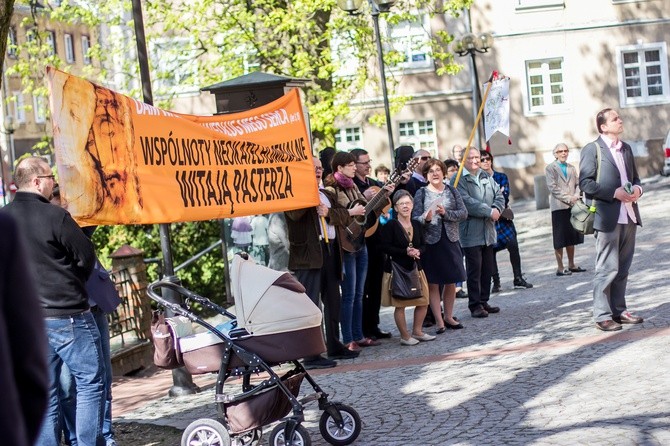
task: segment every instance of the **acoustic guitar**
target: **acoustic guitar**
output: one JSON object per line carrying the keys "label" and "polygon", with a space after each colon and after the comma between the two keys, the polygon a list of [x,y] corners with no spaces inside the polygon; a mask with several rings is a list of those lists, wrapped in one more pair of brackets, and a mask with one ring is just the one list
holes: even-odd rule
{"label": "acoustic guitar", "polygon": [[365,237],[373,234],[378,224],[378,213],[374,212],[384,200],[388,201],[388,192],[384,187],[392,184],[397,186],[403,174],[412,172],[419,162],[419,158],[413,158],[407,164],[405,170],[396,169],[390,176],[384,185],[366,202],[363,200],[353,200],[347,208],[351,208],[358,204],[364,205],[365,209],[365,214],[358,216],[354,216],[354,221],[344,228],[342,232],[344,236],[339,238],[343,249],[348,252],[356,252],[361,249],[365,241]]}

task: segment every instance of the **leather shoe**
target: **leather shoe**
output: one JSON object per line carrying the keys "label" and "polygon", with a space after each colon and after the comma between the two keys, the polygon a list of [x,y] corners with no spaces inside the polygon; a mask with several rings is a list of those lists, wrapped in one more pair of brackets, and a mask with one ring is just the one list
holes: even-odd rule
{"label": "leather shoe", "polygon": [[471,312],[472,317],[475,318],[484,318],[488,317],[489,313],[482,307],[477,308]]}
{"label": "leather shoe", "polygon": [[641,317],[637,316],[633,314],[628,311],[624,311],[619,317],[612,317],[613,321],[622,324],[638,324],[643,322],[645,320]]}
{"label": "leather shoe", "polygon": [[342,349],[337,351],[333,353],[328,353],[328,358],[335,360],[352,359],[356,358],[360,355],[360,351],[352,351],[348,349],[344,346],[342,346]]}
{"label": "leather shoe", "polygon": [[612,320],[604,320],[606,321],[596,322],[596,326],[599,330],[606,331],[617,331],[622,329],[622,325]]}
{"label": "leather shoe", "polygon": [[488,313],[498,313],[500,312],[500,308],[498,307],[491,306],[488,304],[484,304],[483,307]]}

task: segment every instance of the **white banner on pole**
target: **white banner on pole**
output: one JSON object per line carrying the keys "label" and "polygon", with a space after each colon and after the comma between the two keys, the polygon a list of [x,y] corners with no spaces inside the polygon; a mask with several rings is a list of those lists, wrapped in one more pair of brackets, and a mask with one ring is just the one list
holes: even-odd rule
{"label": "white banner on pole", "polygon": [[488,142],[496,131],[498,131],[507,136],[510,137],[509,126],[510,105],[509,98],[509,77],[504,77],[500,79],[494,80],[487,98],[484,111],[485,121],[485,140]]}

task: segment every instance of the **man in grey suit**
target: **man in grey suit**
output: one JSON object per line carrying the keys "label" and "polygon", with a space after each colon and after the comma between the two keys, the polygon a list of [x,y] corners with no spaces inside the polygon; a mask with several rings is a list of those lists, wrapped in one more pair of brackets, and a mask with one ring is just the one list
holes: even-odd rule
{"label": "man in grey suit", "polygon": [[[619,139],[624,129],[622,120],[615,110],[607,108],[599,112],[596,118],[597,129],[601,136],[596,141],[585,146],[581,151],[579,187],[585,193],[587,199],[593,199],[596,210],[594,225],[596,232],[596,262],[594,284],[594,297],[593,314],[597,329],[605,331],[621,330],[621,324],[640,324],[644,319],[629,312],[626,305],[625,294],[629,269],[632,262],[635,247],[636,227],[641,224],[637,201],[642,194],[642,190],[631,147]],[[601,152],[600,180],[596,181],[598,165],[596,150]]]}

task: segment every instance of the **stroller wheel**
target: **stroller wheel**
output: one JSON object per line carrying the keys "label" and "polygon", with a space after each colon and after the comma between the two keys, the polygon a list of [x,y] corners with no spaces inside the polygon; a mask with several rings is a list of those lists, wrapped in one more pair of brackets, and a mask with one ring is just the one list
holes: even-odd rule
{"label": "stroller wheel", "polygon": [[192,422],[185,430],[182,436],[181,446],[231,446],[231,439],[227,429],[222,423],[216,420],[204,418]]}
{"label": "stroller wheel", "polygon": [[293,434],[292,443],[289,443],[285,437],[285,431],[286,423],[281,423],[272,430],[269,439],[269,446],[288,446],[289,444],[292,446],[311,446],[311,439],[306,429],[300,425],[297,426]]}
{"label": "stroller wheel", "polygon": [[[357,412],[349,406],[339,403],[334,403],[324,411],[320,419],[319,426],[322,437],[330,444],[340,446],[349,445],[357,439],[361,430],[361,421]],[[340,426],[329,411],[333,409],[339,411],[342,421]]]}

